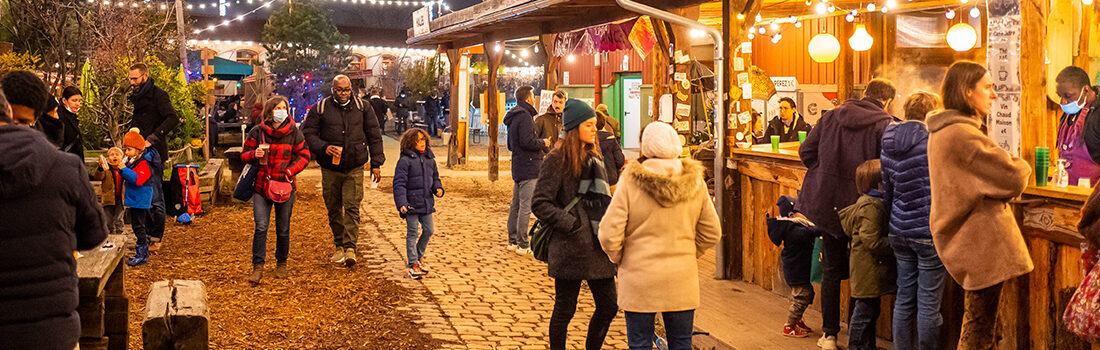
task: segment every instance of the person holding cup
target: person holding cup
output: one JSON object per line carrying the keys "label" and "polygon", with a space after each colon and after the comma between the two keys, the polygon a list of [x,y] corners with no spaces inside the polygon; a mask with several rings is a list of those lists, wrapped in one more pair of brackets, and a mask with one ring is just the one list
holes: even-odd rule
{"label": "person holding cup", "polygon": [[797,112],[796,104],[792,98],[788,97],[782,97],[779,101],[779,115],[769,121],[765,131],[764,140],[770,141],[773,136],[779,136],[779,142],[791,142],[800,141],[799,134],[801,132],[809,133],[813,127],[805,121],[803,117]]}
{"label": "person holding cup", "polygon": [[266,252],[267,232],[269,227],[271,214],[274,208],[276,225],[276,244],[275,257],[277,261],[275,272],[275,278],[287,278],[287,263],[289,252],[290,219],[296,197],[296,191],[292,191],[288,199],[284,200],[278,196],[268,196],[268,189],[273,181],[289,182],[293,189],[296,185],[295,176],[306,167],[310,159],[310,152],[306,146],[305,137],[289,116],[287,99],[281,96],[275,96],[265,101],[262,123],[251,130],[243,146],[241,158],[244,162],[259,162],[254,193],[252,199],[255,226],[253,240],[252,272],[247,281],[257,285],[262,278]]}

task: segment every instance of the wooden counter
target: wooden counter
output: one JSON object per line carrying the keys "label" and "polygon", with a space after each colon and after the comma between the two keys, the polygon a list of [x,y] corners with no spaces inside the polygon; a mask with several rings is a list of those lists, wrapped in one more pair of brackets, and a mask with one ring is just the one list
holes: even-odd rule
{"label": "wooden counter", "polygon": [[[1003,290],[997,330],[1000,341],[998,348],[1009,349],[1042,348],[1073,349],[1088,349],[1088,344],[1067,332],[1060,321],[1065,306],[1083,277],[1079,246],[1084,239],[1075,231],[1080,209],[1092,190],[1073,186],[1066,188],[1031,186],[1012,204],[1017,220],[1026,239],[1035,268],[1034,272],[1006,282]],[[777,215],[776,200],[781,195],[797,196],[806,172],[798,156],[797,145],[784,145],[776,152],[767,144],[733,149],[727,165],[732,169],[726,182],[730,189],[727,206],[722,214],[725,218],[741,218],[726,225],[731,243],[725,248],[730,259],[731,278],[740,278],[783,296],[788,296],[790,289],[783,278],[779,247],[771,243],[766,231],[766,219]],[[941,329],[942,348],[954,348],[958,340],[962,319],[964,291],[949,277],[941,309],[945,321]],[[884,297],[878,328],[879,337],[890,338],[893,297]],[[847,315],[847,281],[842,286],[841,315]],[[813,303],[813,308],[820,308],[819,298]]]}

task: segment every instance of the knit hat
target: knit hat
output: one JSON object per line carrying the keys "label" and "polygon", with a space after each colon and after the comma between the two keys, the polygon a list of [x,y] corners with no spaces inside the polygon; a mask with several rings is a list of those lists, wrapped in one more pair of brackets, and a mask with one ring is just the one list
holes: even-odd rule
{"label": "knit hat", "polygon": [[145,149],[145,139],[141,135],[138,128],[131,128],[124,136],[123,141],[123,145],[129,147],[140,149]]}
{"label": "knit hat", "polygon": [[565,104],[562,115],[563,126],[565,131],[569,131],[578,128],[580,124],[595,117],[595,114],[592,108],[582,101],[574,99],[568,99]]}
{"label": "knit hat", "polygon": [[642,155],[648,158],[663,159],[676,159],[682,152],[682,148],[680,140],[677,133],[670,125],[660,122],[652,122],[643,130],[641,142],[641,151]]}

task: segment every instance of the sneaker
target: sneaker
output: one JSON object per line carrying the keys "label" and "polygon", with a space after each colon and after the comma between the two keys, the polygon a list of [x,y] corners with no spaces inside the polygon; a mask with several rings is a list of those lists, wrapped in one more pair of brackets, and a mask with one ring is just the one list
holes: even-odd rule
{"label": "sneaker", "polygon": [[799,320],[794,326],[803,330],[807,333],[812,333],[813,331],[812,329],[805,324],[803,320]]}
{"label": "sneaker", "polygon": [[510,244],[507,246],[507,250],[512,251],[514,251],[518,249],[518,245],[514,244]]}
{"label": "sneaker", "polygon": [[248,281],[253,284],[259,284],[262,278],[263,272],[263,265],[254,265],[253,269]]}
{"label": "sneaker", "polygon": [[275,277],[281,279],[286,279],[288,276],[287,266],[286,262],[278,262],[275,271]]}
{"label": "sneaker", "polygon": [[345,262],[346,257],[344,248],[340,247],[336,247],[334,255],[330,258],[330,262],[334,263],[335,264],[341,264]]}
{"label": "sneaker", "polygon": [[428,271],[425,271],[420,263],[416,263],[411,270],[417,274],[419,276],[423,276],[428,274]]}
{"label": "sneaker", "polygon": [[410,268],[408,271],[409,277],[412,279],[417,280],[421,279],[421,276],[413,269],[415,268]]}
{"label": "sneaker", "polygon": [[420,269],[424,275],[428,274],[429,272],[429,270],[426,264],[423,260],[423,257],[418,264]]}
{"label": "sneaker", "polygon": [[356,262],[356,258],[355,249],[353,248],[347,248],[345,251],[345,256],[344,263],[346,267],[352,267]]}
{"label": "sneaker", "polygon": [[823,336],[818,340],[817,345],[824,350],[837,350],[837,338],[835,335],[831,336],[823,334]]}
{"label": "sneaker", "polygon": [[796,325],[792,325],[788,323],[784,325],[783,331],[783,335],[789,337],[802,338],[806,337],[810,334],[803,329],[800,328]]}
{"label": "sneaker", "polygon": [[527,255],[532,253],[532,251],[528,248],[518,248],[514,251],[518,254],[521,255]]}

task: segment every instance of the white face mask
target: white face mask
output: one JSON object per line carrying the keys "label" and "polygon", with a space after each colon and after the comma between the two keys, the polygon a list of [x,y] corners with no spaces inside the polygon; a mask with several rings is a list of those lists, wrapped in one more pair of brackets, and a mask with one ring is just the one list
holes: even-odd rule
{"label": "white face mask", "polygon": [[276,124],[281,124],[287,120],[288,118],[288,111],[284,110],[273,110],[273,120],[274,120]]}

